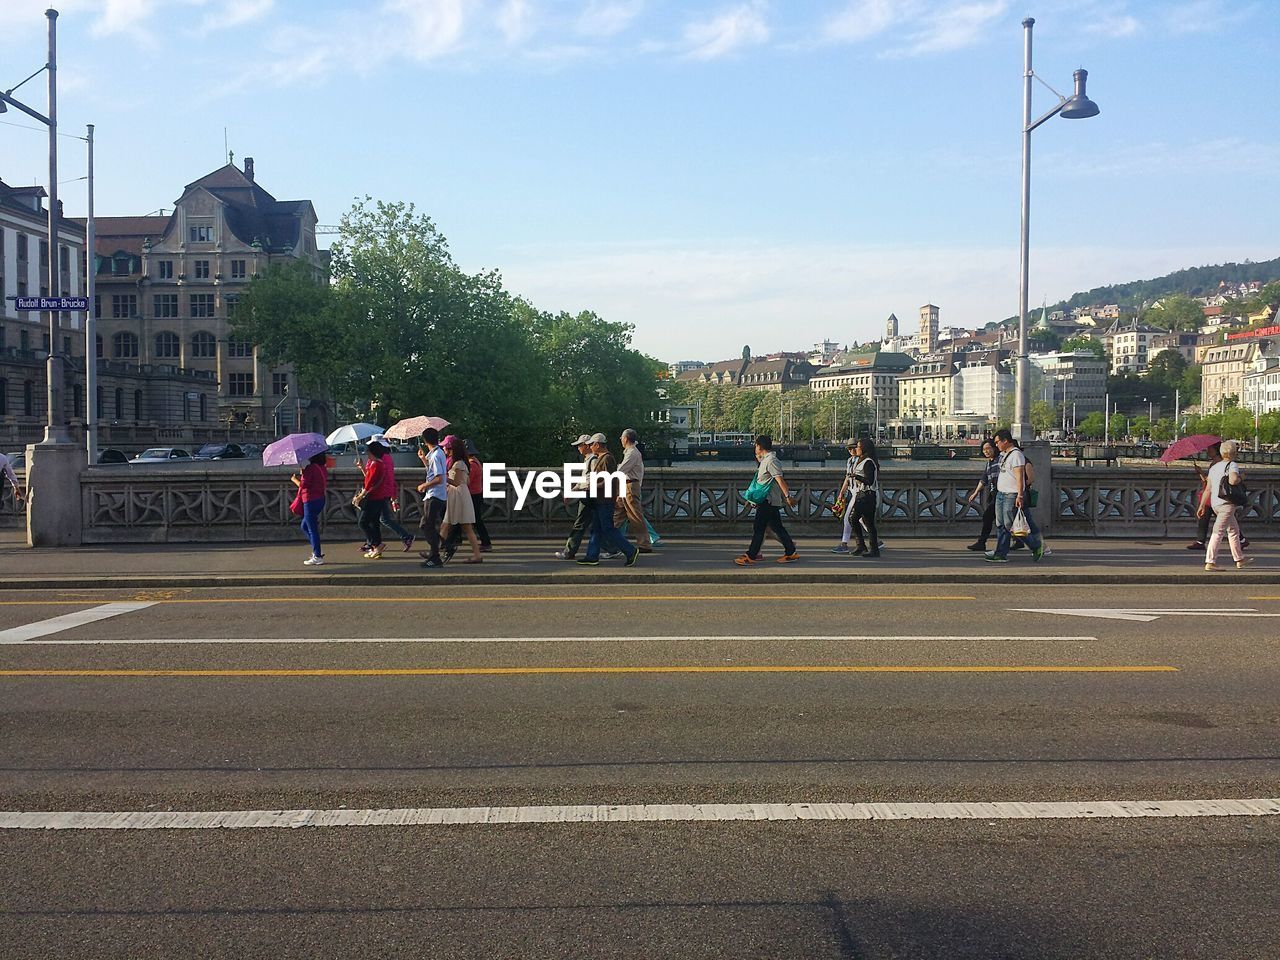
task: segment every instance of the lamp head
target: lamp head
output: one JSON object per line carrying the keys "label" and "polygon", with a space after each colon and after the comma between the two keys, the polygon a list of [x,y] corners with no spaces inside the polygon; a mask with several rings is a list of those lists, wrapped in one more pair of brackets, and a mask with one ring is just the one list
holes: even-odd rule
{"label": "lamp head", "polygon": [[1096,116],[1100,113],[1100,108],[1086,94],[1086,86],[1088,71],[1084,69],[1077,69],[1074,73],[1074,93],[1065,103],[1060,112],[1061,116],[1068,119],[1081,119]]}

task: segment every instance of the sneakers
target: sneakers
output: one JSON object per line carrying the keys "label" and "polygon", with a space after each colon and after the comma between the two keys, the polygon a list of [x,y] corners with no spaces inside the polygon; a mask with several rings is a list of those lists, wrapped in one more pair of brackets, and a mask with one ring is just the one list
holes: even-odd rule
{"label": "sneakers", "polygon": [[593,559],[585,557],[574,561],[580,565],[590,565],[592,566],[599,565],[600,561],[599,559]]}
{"label": "sneakers", "polygon": [[617,551],[602,551],[600,558],[604,560],[612,560],[622,555]]}
{"label": "sneakers", "polygon": [[371,549],[363,554],[365,559],[376,560],[382,558],[383,552],[382,547]]}
{"label": "sneakers", "polygon": [[562,550],[555,553],[555,558],[559,560],[570,561],[575,560],[575,554]]}
{"label": "sneakers", "polygon": [[985,561],[996,563],[1008,563],[1009,561],[1007,557],[1000,556],[993,552],[987,552],[984,556]]}
{"label": "sneakers", "polygon": [[799,557],[798,551],[793,553],[787,554],[779,558],[776,562],[780,564],[784,564],[797,561]]}
{"label": "sneakers", "polygon": [[632,567],[636,565],[640,555],[643,551],[636,549],[632,553],[625,561],[625,566]]}
{"label": "sneakers", "polygon": [[446,564],[452,560],[457,548],[455,547],[444,547],[441,551],[441,558],[443,563]]}
{"label": "sneakers", "polygon": [[1201,550],[1205,549],[1205,543],[1202,541],[1196,541],[1187,545],[1185,549],[1192,550]]}
{"label": "sneakers", "polygon": [[1031,553],[1033,562],[1039,562],[1045,554],[1045,549],[1043,545],[1032,549]]}
{"label": "sneakers", "polygon": [[316,566],[323,565],[325,561],[320,557],[314,555],[303,561],[304,565]]}
{"label": "sneakers", "polygon": [[410,551],[413,547],[415,539],[412,535],[402,539],[403,547],[403,551],[406,552]]}
{"label": "sneakers", "polygon": [[1235,562],[1237,569],[1242,569],[1247,566],[1254,562],[1254,558],[1247,557]]}
{"label": "sneakers", "polygon": [[762,561],[764,556],[752,557],[745,553],[734,559],[734,564],[742,566],[753,565]]}
{"label": "sneakers", "polygon": [[443,565],[441,561],[442,560],[429,558],[421,563],[420,566],[426,568],[441,568]]}
{"label": "sneakers", "polygon": [[834,554],[846,554],[850,553],[850,549],[847,543],[842,543],[830,551]]}
{"label": "sneakers", "polygon": [[975,541],[975,542],[966,546],[967,550],[978,552],[986,552],[986,545],[985,541]]}

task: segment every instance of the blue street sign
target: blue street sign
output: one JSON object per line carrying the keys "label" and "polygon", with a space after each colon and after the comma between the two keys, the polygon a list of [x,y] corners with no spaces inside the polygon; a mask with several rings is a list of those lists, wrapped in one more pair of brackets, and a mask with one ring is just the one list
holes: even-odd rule
{"label": "blue street sign", "polygon": [[10,297],[15,303],[15,309],[19,311],[40,311],[63,312],[88,311],[88,297]]}

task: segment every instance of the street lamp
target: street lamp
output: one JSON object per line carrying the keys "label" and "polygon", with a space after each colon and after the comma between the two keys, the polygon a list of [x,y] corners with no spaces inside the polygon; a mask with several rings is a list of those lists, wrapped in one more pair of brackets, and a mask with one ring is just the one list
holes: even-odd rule
{"label": "street lamp", "polygon": [[[1027,17],[1022,23],[1024,30],[1024,105],[1023,116],[1020,275],[1019,345],[1016,369],[1017,381],[1014,419],[1010,430],[1018,442],[1030,442],[1034,437],[1034,431],[1029,422],[1030,392],[1030,369],[1027,338],[1029,251],[1029,230],[1031,133],[1042,124],[1056,115],[1069,119],[1082,119],[1099,115],[1099,107],[1086,96],[1087,70],[1077,69],[1074,73],[1074,93],[1070,98],[1064,97],[1042,80],[1032,69],[1032,32],[1035,20]],[[1058,104],[1039,118],[1032,121],[1032,79],[1038,80],[1059,98]]]}
{"label": "street lamp", "polygon": [[[56,74],[56,10],[48,8],[48,58],[46,64],[15,86],[0,94],[0,114],[12,106],[47,126],[49,130],[48,239],[48,277],[50,298],[61,296],[59,234],[57,132]],[[44,443],[53,444],[69,443],[70,439],[65,426],[65,411],[63,407],[63,358],[60,352],[59,310],[49,311],[48,321],[50,342],[47,363],[47,420]],[[12,93],[41,72],[47,72],[48,112],[47,116],[13,98]]]}

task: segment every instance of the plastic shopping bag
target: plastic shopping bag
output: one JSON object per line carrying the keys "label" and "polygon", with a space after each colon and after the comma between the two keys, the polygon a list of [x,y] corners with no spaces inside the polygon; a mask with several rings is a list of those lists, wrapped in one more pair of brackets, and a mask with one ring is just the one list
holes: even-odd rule
{"label": "plastic shopping bag", "polygon": [[1020,507],[1017,511],[1010,529],[1011,535],[1016,538],[1024,538],[1030,535],[1031,531],[1030,525],[1023,510]]}

